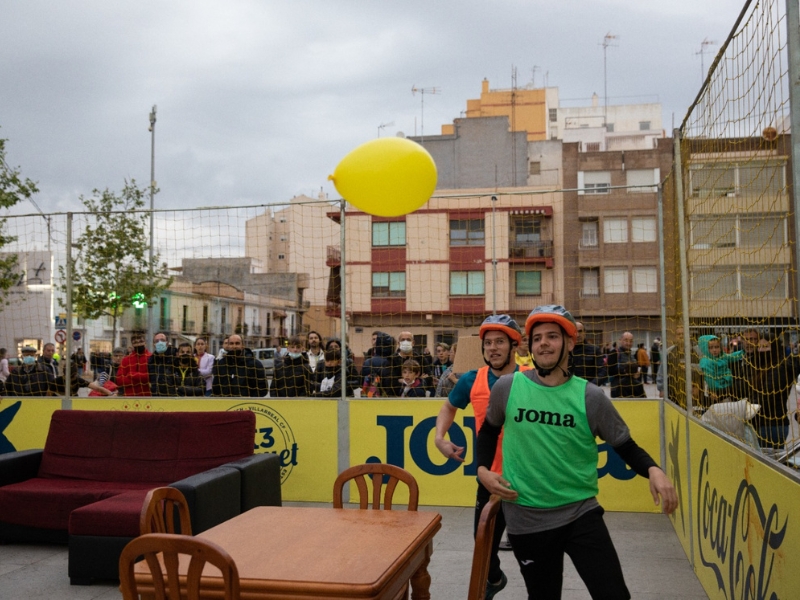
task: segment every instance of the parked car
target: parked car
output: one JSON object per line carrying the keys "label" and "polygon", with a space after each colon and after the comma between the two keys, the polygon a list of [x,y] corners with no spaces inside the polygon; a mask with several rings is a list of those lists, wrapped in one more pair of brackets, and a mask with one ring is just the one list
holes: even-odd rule
{"label": "parked car", "polygon": [[252,351],[255,358],[260,361],[265,370],[268,377],[272,377],[274,372],[274,368],[275,348],[254,348]]}

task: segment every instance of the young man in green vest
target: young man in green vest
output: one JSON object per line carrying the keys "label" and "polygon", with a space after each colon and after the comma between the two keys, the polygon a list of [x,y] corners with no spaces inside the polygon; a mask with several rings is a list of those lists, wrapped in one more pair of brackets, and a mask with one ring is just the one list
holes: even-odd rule
{"label": "young man in green vest", "polygon": [[[564,553],[568,554],[593,598],[629,599],[619,560],[602,517],[604,511],[595,498],[598,492],[596,436],[605,440],[636,473],[650,479],[650,490],[656,505],[661,503],[664,513],[671,514],[677,506],[677,496],[671,482],[649,455],[632,440],[629,430],[610,400],[600,388],[568,372],[569,353],[578,339],[573,316],[560,305],[539,306],[530,313],[525,325],[537,370],[502,377],[492,389],[488,411],[477,441],[478,477],[488,491],[501,497],[509,538],[531,598],[558,599],[561,595]],[[501,476],[491,470],[501,427],[503,431],[503,467]]]}
{"label": "young man in green vest", "polygon": [[[461,376],[441,409],[436,422],[435,444],[445,457],[463,462],[464,447],[459,447],[444,437],[454,420],[458,410],[472,404],[475,417],[475,431],[479,432],[485,418],[491,389],[501,376],[516,372],[519,368],[515,360],[516,349],[521,341],[522,334],[519,326],[509,315],[491,315],[485,319],[479,330],[485,367],[470,371]],[[490,600],[507,585],[507,578],[501,569],[498,551],[505,524],[501,510],[498,514],[495,527],[485,599]],[[490,494],[479,481],[475,511],[475,530],[479,521],[481,511],[490,499]],[[501,474],[502,457],[499,451],[492,468]]]}

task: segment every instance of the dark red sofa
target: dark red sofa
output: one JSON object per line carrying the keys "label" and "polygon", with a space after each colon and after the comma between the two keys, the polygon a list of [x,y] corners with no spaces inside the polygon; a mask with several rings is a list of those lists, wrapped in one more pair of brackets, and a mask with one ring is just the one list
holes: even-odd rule
{"label": "dark red sofa", "polygon": [[86,584],[95,579],[117,579],[118,561],[122,548],[139,533],[139,516],[147,490],[167,485],[181,490],[189,503],[193,533],[199,533],[257,505],[281,505],[279,457],[272,454],[254,455],[255,416],[249,411],[215,412],[141,412],[58,410],[53,415],[44,449],[0,454],[0,542],[40,541],[69,543],[69,574],[72,584]]}

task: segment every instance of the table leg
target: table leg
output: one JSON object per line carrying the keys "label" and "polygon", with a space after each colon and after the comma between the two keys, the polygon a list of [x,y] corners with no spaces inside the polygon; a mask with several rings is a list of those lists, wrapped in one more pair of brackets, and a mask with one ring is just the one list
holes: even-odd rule
{"label": "table leg", "polygon": [[431,577],[427,569],[433,549],[431,542],[426,549],[425,557],[423,562],[411,578],[410,582],[411,588],[411,600],[430,600],[430,593]]}

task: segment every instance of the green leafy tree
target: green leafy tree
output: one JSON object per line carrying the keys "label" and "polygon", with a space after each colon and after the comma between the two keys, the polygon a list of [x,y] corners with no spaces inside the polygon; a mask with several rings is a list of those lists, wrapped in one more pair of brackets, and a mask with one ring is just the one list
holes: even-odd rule
{"label": "green leafy tree", "polygon": [[[7,209],[22,201],[30,198],[39,191],[35,182],[21,176],[19,168],[11,168],[6,161],[6,139],[0,139],[0,207]],[[4,297],[6,291],[16,283],[18,276],[16,272],[18,263],[16,253],[5,256],[0,256],[0,297]],[[15,241],[16,237],[6,234],[6,226],[7,219],[3,217],[0,221],[0,249]]]}
{"label": "green leafy tree", "polygon": [[[74,242],[81,250],[80,256],[70,259],[72,266],[72,296],[73,310],[82,317],[93,320],[108,315],[112,320],[112,338],[116,345],[117,323],[127,307],[142,307],[144,302],[150,302],[172,284],[172,279],[161,276],[156,268],[160,257],[154,253],[151,263],[149,256],[149,215],[143,211],[148,188],[139,188],[133,180],[126,182],[120,194],[107,190],[94,190],[91,198],[81,197],[82,202],[89,212],[90,220]],[[61,266],[62,281],[66,281],[65,269]],[[66,282],[61,288],[66,296]]]}

